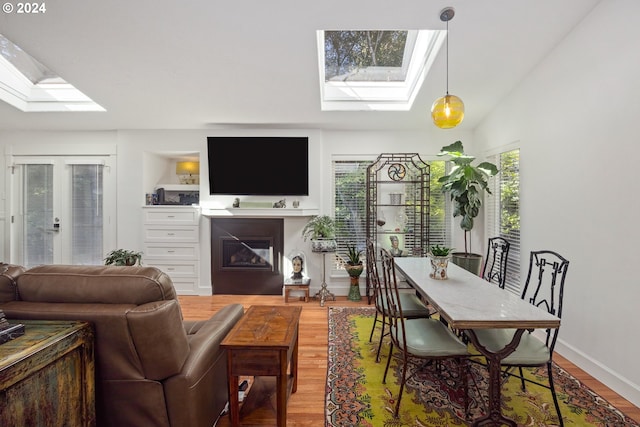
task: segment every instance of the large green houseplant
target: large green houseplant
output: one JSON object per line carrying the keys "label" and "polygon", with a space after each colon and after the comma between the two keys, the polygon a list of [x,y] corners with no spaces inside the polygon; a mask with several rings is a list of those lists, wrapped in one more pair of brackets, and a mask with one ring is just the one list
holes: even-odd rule
{"label": "large green houseplant", "polygon": [[335,231],[335,220],[331,217],[327,215],[318,215],[312,217],[303,228],[302,233],[304,240],[310,239],[312,244],[312,252],[333,252],[336,250]]}
{"label": "large green houseplant", "polygon": [[482,255],[469,252],[469,242],[468,235],[474,226],[474,219],[479,214],[482,203],[482,196],[484,192],[491,194],[488,182],[489,178],[494,176],[499,172],[495,164],[488,162],[482,162],[477,165],[471,165],[476,157],[465,155],[462,141],[457,141],[452,144],[441,148],[440,156],[448,156],[453,165],[449,174],[438,179],[442,184],[442,191],[449,194],[453,203],[453,217],[461,216],[460,226],[464,232],[465,251],[452,253],[452,262],[478,275],[482,262]]}

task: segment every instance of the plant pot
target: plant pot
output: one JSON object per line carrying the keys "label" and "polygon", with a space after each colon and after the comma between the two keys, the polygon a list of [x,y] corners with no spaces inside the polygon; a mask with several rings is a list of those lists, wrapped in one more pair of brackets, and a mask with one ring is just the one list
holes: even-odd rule
{"label": "plant pot", "polygon": [[348,296],[348,300],[353,301],[361,301],[361,296],[359,286],[359,276],[363,273],[364,266],[361,262],[360,264],[354,265],[349,264],[345,265],[345,269],[350,277],[350,286]]}
{"label": "plant pot", "polygon": [[335,252],[337,247],[336,239],[330,239],[320,238],[318,239],[312,239],[311,242],[313,252]]}
{"label": "plant pot", "polygon": [[447,269],[450,258],[451,260],[451,255],[443,256],[439,256],[429,255],[430,262],[432,269],[431,273],[428,275],[432,278],[438,280],[444,280],[448,279],[447,273]]}
{"label": "plant pot", "polygon": [[479,254],[460,252],[456,252],[452,254],[452,262],[457,265],[474,274],[479,276],[482,264],[483,256]]}

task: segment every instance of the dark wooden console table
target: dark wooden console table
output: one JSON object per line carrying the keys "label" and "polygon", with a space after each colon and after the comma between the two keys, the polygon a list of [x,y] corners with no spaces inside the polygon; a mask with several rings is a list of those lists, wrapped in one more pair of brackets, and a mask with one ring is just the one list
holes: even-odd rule
{"label": "dark wooden console table", "polygon": [[93,346],[94,340],[92,327],[86,322],[59,321],[19,320],[25,327],[24,335],[0,345],[0,395],[2,399],[0,406],[0,426],[95,426],[95,387]]}
{"label": "dark wooden console table", "polygon": [[[270,391],[266,381],[261,382],[261,377],[275,377],[276,410],[277,426],[286,427],[286,405],[289,394],[295,392],[297,387],[298,343],[299,320],[302,308],[291,306],[251,306],[225,338],[220,346],[228,351],[228,370],[230,419],[232,426],[238,426],[252,411],[264,405],[255,402],[260,399],[270,402]],[[254,383],[243,404],[241,413],[238,400],[239,378],[241,376],[255,376]]]}

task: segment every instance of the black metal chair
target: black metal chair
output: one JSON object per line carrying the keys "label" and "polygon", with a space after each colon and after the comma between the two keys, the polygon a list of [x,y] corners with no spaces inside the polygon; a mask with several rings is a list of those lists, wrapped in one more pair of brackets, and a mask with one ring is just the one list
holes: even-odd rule
{"label": "black metal chair", "polygon": [[487,251],[482,272],[482,278],[490,282],[495,283],[501,288],[505,288],[506,275],[510,244],[507,240],[501,237],[494,237],[488,239]]}
{"label": "black metal chair", "polygon": [[391,360],[394,355],[394,348],[400,352],[396,355],[402,365],[401,383],[394,411],[394,417],[398,417],[399,409],[402,396],[407,378],[408,364],[421,360],[426,365],[432,365],[439,370],[442,366],[441,361],[445,359],[452,359],[457,361],[464,389],[464,410],[467,417],[469,409],[468,388],[468,368],[470,355],[465,344],[443,323],[434,318],[407,318],[401,296],[404,292],[399,291],[397,284],[393,256],[386,250],[382,248],[381,253],[384,289],[386,298],[391,342],[386,366],[382,383],[385,383]]}
{"label": "black metal chair", "polygon": [[[381,323],[381,330],[376,357],[376,361],[380,361],[380,353],[384,337],[388,335],[388,330],[385,332],[388,321],[389,312],[386,297],[385,291],[380,280],[378,265],[375,248],[371,239],[367,239],[366,246],[366,265],[369,272],[369,276],[370,284],[374,291],[374,299],[376,311],[369,340],[371,343],[377,323]],[[428,318],[431,314],[427,305],[423,303],[415,293],[402,293],[401,298],[403,307],[405,307],[405,315],[409,318]]]}
{"label": "black metal chair", "polygon": [[[544,342],[533,335],[532,331],[525,331],[515,351],[502,360],[501,364],[504,368],[504,374],[520,378],[524,392],[526,381],[546,388],[551,391],[560,426],[564,426],[554,386],[552,367],[552,357],[559,331],[558,328],[544,330]],[[531,251],[527,278],[521,295],[522,299],[560,318],[562,314],[564,287],[569,261],[554,251]],[[493,350],[504,348],[513,339],[515,329],[479,329],[474,331],[480,345]],[[540,367],[547,366],[548,385],[523,377],[523,367]]]}

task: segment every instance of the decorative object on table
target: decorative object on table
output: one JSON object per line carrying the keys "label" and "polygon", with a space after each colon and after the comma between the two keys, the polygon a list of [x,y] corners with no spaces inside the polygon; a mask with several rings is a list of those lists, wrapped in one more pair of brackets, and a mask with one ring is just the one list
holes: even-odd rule
{"label": "decorative object on table", "polygon": [[457,96],[449,94],[448,88],[449,76],[448,70],[449,34],[449,22],[455,15],[455,10],[451,7],[447,7],[440,11],[440,20],[446,23],[446,87],[446,95],[437,99],[432,105],[431,112],[432,118],[435,125],[440,128],[445,129],[453,128],[462,122],[464,118],[464,114],[465,110],[463,101]]}
{"label": "decorative object on table", "polygon": [[141,265],[142,257],[142,252],[122,249],[116,249],[109,252],[104,260],[106,265],[124,266],[128,266]]}
{"label": "decorative object on table", "polygon": [[451,258],[451,253],[453,249],[448,247],[444,247],[437,245],[431,247],[428,255],[432,269],[432,272],[430,273],[430,277],[437,280],[444,280],[448,279],[447,273],[447,269],[448,263]]}
{"label": "decorative object on table", "polygon": [[442,148],[438,156],[449,156],[449,160],[454,164],[449,174],[440,178],[439,182],[443,183],[442,192],[449,193],[453,204],[453,218],[461,216],[460,226],[464,232],[465,252],[452,252],[452,262],[479,276],[482,263],[482,255],[469,252],[468,234],[474,227],[474,218],[479,214],[482,203],[482,192],[491,193],[488,183],[488,179],[496,175],[499,169],[491,162],[483,162],[475,166],[471,164],[476,157],[465,155],[462,141],[457,141],[450,145]]}
{"label": "decorative object on table", "polygon": [[398,246],[400,245],[398,236],[394,235],[389,236],[389,237],[391,245],[389,250],[393,257],[398,257],[402,256],[403,250]]}
{"label": "decorative object on table", "polygon": [[[381,327],[375,330],[373,339],[369,339],[371,327],[376,311],[374,307],[332,307],[328,311],[328,359],[325,392],[325,418],[327,427],[336,427],[345,425],[344,419],[349,419],[348,425],[441,427],[446,425],[457,426],[470,425],[470,420],[481,416],[486,409],[488,374],[481,364],[470,363],[471,376],[477,383],[477,388],[470,381],[469,390],[471,403],[469,419],[465,419],[461,398],[455,389],[460,380],[455,364],[448,362],[419,368],[412,364],[406,384],[405,396],[397,420],[389,409],[393,407],[399,391],[400,365],[393,359],[386,384],[380,383],[386,364],[376,361],[376,351],[380,337]],[[553,367],[555,383],[558,393],[564,397],[560,402],[565,425],[586,427],[607,426],[640,427],[639,422],[631,419],[566,371],[554,363]],[[505,376],[502,396],[506,413],[520,425],[542,426],[559,425],[549,391],[533,386],[522,392],[520,379]],[[524,373],[531,380],[546,378],[546,370],[525,368]],[[387,349],[389,338],[385,336],[383,344]],[[443,367],[436,371],[433,366]]]}
{"label": "decorative object on table", "polygon": [[23,324],[13,324],[9,323],[5,316],[4,312],[0,309],[0,344],[2,344],[25,334],[25,328]]}
{"label": "decorative object on table", "polygon": [[288,272],[285,276],[284,285],[307,285],[311,282],[305,271],[306,263],[306,255],[302,251],[295,249],[287,256],[287,270]]}
{"label": "decorative object on table", "polygon": [[354,244],[347,244],[347,259],[345,268],[350,278],[350,286],[348,296],[349,301],[361,301],[361,296],[359,286],[359,278],[363,271],[364,267],[361,257],[363,250],[358,250]]}
{"label": "decorative object on table", "polygon": [[335,295],[328,291],[326,280],[326,254],[329,252],[335,252],[337,248],[337,243],[335,240],[335,220],[331,217],[327,215],[318,215],[312,217],[305,226],[302,231],[302,235],[305,241],[311,238],[312,251],[318,253],[322,253],[322,279],[321,288],[313,298],[320,299],[320,306],[324,306],[325,300],[330,299],[335,301]]}
{"label": "decorative object on table", "polygon": [[236,197],[233,202],[232,207],[237,208],[240,206],[240,199]]}
{"label": "decorative object on table", "polygon": [[273,208],[286,208],[286,199],[282,199],[273,204]]}

